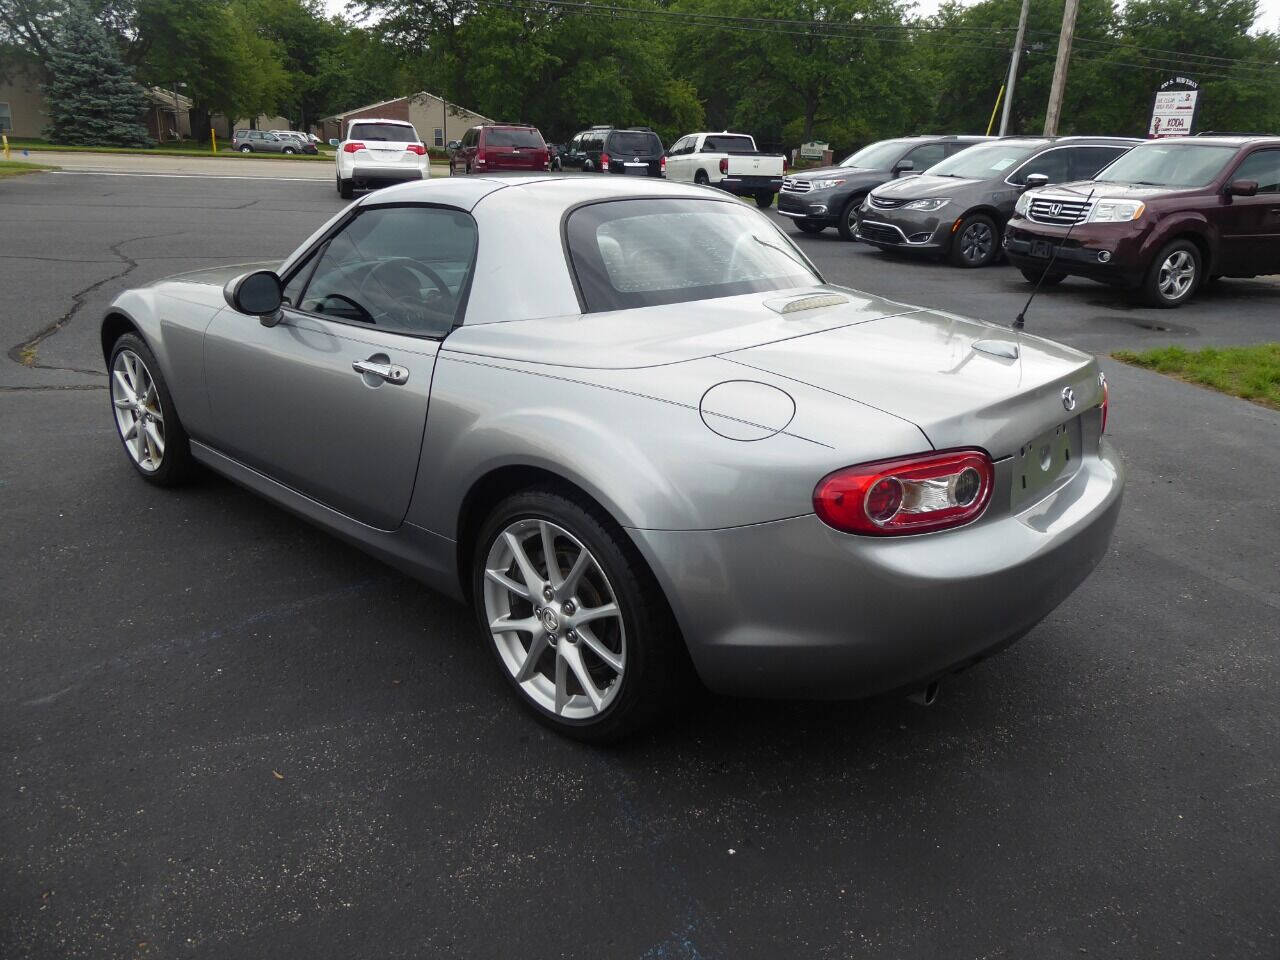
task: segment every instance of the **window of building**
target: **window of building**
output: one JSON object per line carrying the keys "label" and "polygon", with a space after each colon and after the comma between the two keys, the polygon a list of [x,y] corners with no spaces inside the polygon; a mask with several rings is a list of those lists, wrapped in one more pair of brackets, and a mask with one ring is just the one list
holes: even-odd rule
{"label": "window of building", "polygon": [[444,132],[442,128],[434,128],[433,137],[433,142],[435,146],[440,147],[444,146]]}
{"label": "window of building", "polygon": [[7,132],[12,132],[12,121],[10,105],[8,102],[0,102],[0,131]]}

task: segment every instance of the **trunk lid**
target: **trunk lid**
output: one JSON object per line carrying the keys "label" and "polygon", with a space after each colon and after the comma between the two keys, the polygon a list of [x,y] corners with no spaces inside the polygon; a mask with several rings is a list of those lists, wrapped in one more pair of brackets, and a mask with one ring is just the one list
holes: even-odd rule
{"label": "trunk lid", "polygon": [[[721,356],[760,370],[794,379],[909,420],[922,430],[937,449],[980,445],[997,459],[1017,453],[1024,444],[1101,402],[1093,358],[1070,348],[979,321],[921,310],[739,350]],[[1061,391],[1071,387],[1074,407],[1066,409]]]}

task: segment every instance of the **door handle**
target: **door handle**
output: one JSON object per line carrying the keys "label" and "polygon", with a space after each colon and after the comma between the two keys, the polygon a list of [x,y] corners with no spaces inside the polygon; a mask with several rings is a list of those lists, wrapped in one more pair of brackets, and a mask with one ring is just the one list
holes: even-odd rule
{"label": "door handle", "polygon": [[377,377],[386,382],[398,385],[406,383],[409,377],[409,372],[405,367],[394,364],[380,362],[373,360],[357,360],[352,363],[353,370],[360,374]]}

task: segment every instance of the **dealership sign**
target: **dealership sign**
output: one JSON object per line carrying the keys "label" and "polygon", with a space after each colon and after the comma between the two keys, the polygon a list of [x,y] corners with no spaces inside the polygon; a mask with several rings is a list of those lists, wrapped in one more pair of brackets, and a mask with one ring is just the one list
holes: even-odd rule
{"label": "dealership sign", "polygon": [[1156,93],[1148,137],[1157,138],[1191,135],[1198,105],[1198,84],[1190,78],[1176,77],[1164,82]]}
{"label": "dealership sign", "polygon": [[800,150],[800,157],[810,159],[821,159],[830,146],[827,142],[811,141],[801,145]]}

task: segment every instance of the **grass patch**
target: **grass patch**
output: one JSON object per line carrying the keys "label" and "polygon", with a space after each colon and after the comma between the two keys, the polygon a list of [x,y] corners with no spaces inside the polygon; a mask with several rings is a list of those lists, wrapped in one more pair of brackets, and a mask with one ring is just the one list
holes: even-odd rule
{"label": "grass patch", "polygon": [[59,169],[58,167],[49,165],[9,160],[0,160],[0,179],[22,175],[46,170]]}
{"label": "grass patch", "polygon": [[23,149],[38,151],[78,153],[98,153],[151,156],[192,157],[212,157],[234,159],[270,159],[288,161],[303,161],[332,160],[332,152],[315,155],[296,154],[260,153],[241,154],[221,144],[217,154],[213,153],[208,146],[191,145],[178,147],[162,146],[147,148],[136,148],[51,144],[43,141],[27,139],[17,140],[10,138],[11,151],[19,151]]}
{"label": "grass patch", "polygon": [[1280,342],[1257,345],[1221,348],[1210,348],[1194,351],[1175,346],[1138,353],[1130,351],[1116,351],[1113,355],[1117,360],[1149,369],[1193,383],[1199,384],[1276,409],[1280,409]]}

